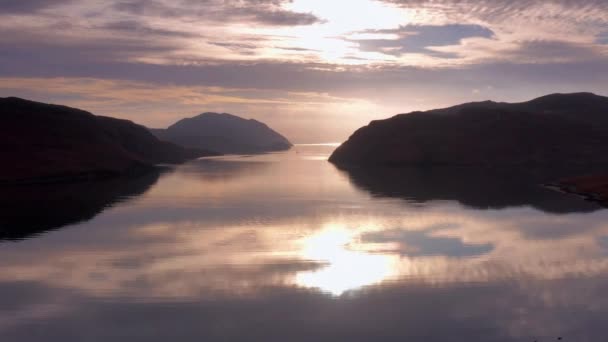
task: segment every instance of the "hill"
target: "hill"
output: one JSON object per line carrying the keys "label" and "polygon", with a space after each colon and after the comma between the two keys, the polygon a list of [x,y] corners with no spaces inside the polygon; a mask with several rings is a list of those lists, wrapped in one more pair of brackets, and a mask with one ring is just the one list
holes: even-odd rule
{"label": "hill", "polygon": [[528,102],[511,104],[487,101],[467,104],[442,109],[398,115],[388,119],[375,121],[357,131],[329,157],[331,162],[342,165],[446,165],[473,166],[540,165],[588,165],[608,164],[608,98],[588,93],[548,95]]}
{"label": "hill", "polygon": [[12,97],[0,99],[0,154],[4,163],[0,170],[0,183],[31,182],[49,182],[79,179],[104,178],[142,172],[160,163],[181,163],[189,159],[214,154],[210,152],[183,148],[167,142],[161,141],[148,132],[146,128],[130,121],[94,115],[88,112],[73,108],[36,102]]}
{"label": "hill", "polygon": [[286,150],[292,147],[291,143],[284,137],[263,123],[252,119],[248,120],[230,114],[204,113],[195,117],[183,119],[166,129],[151,129],[150,131],[159,138],[185,147],[205,149],[227,154],[243,154],[260,153]]}

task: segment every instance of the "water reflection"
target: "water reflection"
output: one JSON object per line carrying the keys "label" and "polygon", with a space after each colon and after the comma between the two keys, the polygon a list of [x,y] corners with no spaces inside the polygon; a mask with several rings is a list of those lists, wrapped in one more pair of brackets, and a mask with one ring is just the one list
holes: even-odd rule
{"label": "water reflection", "polygon": [[377,196],[402,198],[414,202],[424,202],[442,200],[454,200],[472,208],[487,209],[498,209],[512,207],[531,206],[537,209],[552,213],[589,212],[600,209],[599,205],[589,202],[581,201],[569,195],[560,193],[542,186],[542,184],[573,176],[589,173],[589,169],[581,170],[574,168],[483,168],[457,167],[430,167],[426,168],[412,167],[353,167],[341,169],[355,185]]}
{"label": "water reflection", "polygon": [[408,255],[414,257],[443,255],[451,257],[471,257],[483,255],[492,251],[493,247],[491,244],[482,244],[478,245],[465,243],[457,238],[451,237],[434,237],[430,235],[435,231],[440,231],[440,228],[432,228],[421,232],[419,231],[406,231],[398,229],[367,233],[362,236],[362,240],[367,244],[378,244],[385,246],[383,250],[387,252],[394,252],[404,256]]}
{"label": "water reflection", "polygon": [[248,177],[264,171],[270,164],[259,157],[255,158],[252,156],[237,156],[235,157],[228,157],[206,158],[193,161],[179,168],[179,170],[182,175],[198,178],[203,181],[224,183]]}
{"label": "water reflection", "polygon": [[608,285],[608,212],[574,197],[542,192],[542,196],[511,189],[503,201],[488,180],[480,180],[477,194],[471,197],[456,184],[448,190],[421,186],[433,184],[414,177],[392,192],[381,186],[353,187],[356,176],[340,171],[324,161],[331,151],[331,147],[311,146],[284,153],[250,157],[227,157],[193,162],[164,175],[142,195],[108,208],[91,219],[43,235],[0,246],[0,340],[13,341],[80,340],[179,341],[326,341],[413,340],[436,341],[454,340],[515,341],[553,340],[562,335],[565,341],[598,341],[603,337],[608,301],[602,298]]}
{"label": "water reflection", "polygon": [[6,186],[0,187],[0,240],[10,240],[21,239],[50,230],[93,219],[97,215],[106,209],[123,201],[137,196],[143,193],[156,183],[162,170],[157,170],[138,177],[121,178],[102,181],[81,182],[60,184]]}
{"label": "water reflection", "polygon": [[351,230],[337,227],[327,227],[318,233],[306,238],[303,244],[301,254],[304,259],[308,259],[323,263],[323,267],[315,270],[296,273],[295,284],[299,286],[315,288],[338,296],[349,290],[379,283],[394,275],[394,267],[397,261],[396,257],[389,254],[374,254],[359,250],[353,245],[357,237]]}

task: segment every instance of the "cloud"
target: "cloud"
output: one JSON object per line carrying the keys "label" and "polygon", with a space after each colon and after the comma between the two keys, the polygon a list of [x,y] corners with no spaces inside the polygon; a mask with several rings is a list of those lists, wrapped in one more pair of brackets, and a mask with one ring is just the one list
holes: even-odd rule
{"label": "cloud", "polygon": [[[567,56],[554,55],[544,59],[545,63],[554,60],[571,60],[577,56],[570,54],[577,46],[581,55],[580,61],[587,60],[591,49],[602,41],[602,33],[608,22],[608,2],[601,0],[584,0],[580,1],[560,0],[537,1],[533,0],[437,0],[433,1],[421,0],[382,0],[386,3],[398,6],[409,13],[412,23],[424,25],[430,23],[437,25],[481,25],[494,33],[494,42],[485,42],[478,39],[472,43],[459,46],[440,47],[432,50],[449,55],[462,57],[463,61],[454,61],[455,64],[470,63],[482,63],[503,59],[510,54],[505,52],[530,48],[529,54],[537,57],[535,63],[543,61],[537,48],[542,45],[543,50],[551,50],[556,53],[566,52]],[[509,61],[516,63],[528,63],[530,58],[519,59],[514,58]],[[605,50],[594,50],[606,57]],[[550,42],[550,48],[547,43],[540,44],[536,42]],[[564,48],[557,48],[560,43]],[[442,63],[440,60],[433,63]]]}
{"label": "cloud", "polygon": [[136,28],[128,29],[124,26],[119,29],[115,28],[110,29],[110,34],[98,35],[94,38],[89,38],[86,33],[87,29],[58,30],[49,34],[43,30],[22,31],[14,29],[0,30],[3,34],[0,38],[0,61],[7,63],[16,62],[20,64],[33,66],[38,65],[56,68],[60,65],[78,65],[94,69],[96,65],[113,61],[132,62],[143,56],[163,56],[179,51],[180,45],[173,39],[158,39],[164,36],[178,34],[141,27],[138,29],[147,31],[148,35],[143,39],[139,37]]}
{"label": "cloud", "polygon": [[434,236],[428,231],[412,231],[397,229],[366,233],[361,236],[362,243],[367,244],[393,244],[397,247],[388,249],[403,256],[417,257],[424,256],[443,256],[455,258],[462,258],[473,257],[487,254],[491,252],[494,247],[490,244],[469,244],[464,242],[457,238]]}
{"label": "cloud", "polygon": [[183,14],[186,12],[177,8],[166,5],[160,1],[152,0],[130,0],[128,1],[120,1],[113,3],[111,7],[116,10],[120,12],[124,12],[135,15],[165,16],[177,16]]}
{"label": "cloud", "polygon": [[490,38],[495,34],[489,29],[478,25],[467,25],[453,24],[451,25],[438,26],[430,25],[414,25],[402,26],[396,29],[374,30],[362,32],[369,34],[394,35],[396,39],[357,39],[349,40],[359,44],[361,50],[377,52],[399,56],[408,53],[418,53],[447,58],[455,58],[456,54],[441,52],[433,50],[432,47],[461,44],[462,39],[475,37]]}
{"label": "cloud", "polygon": [[548,0],[544,1],[530,0],[381,0],[384,2],[411,9],[441,12],[445,18],[473,18],[489,22],[524,19],[532,21],[563,20],[593,23],[599,21],[606,21],[608,17],[608,3],[604,0]]}
{"label": "cloud", "polygon": [[301,13],[282,10],[261,11],[257,10],[252,11],[248,10],[244,10],[244,14],[250,13],[258,22],[270,25],[285,26],[289,26],[310,25],[320,22],[322,20],[310,13]]}
{"label": "cloud", "polygon": [[608,44],[608,31],[605,31],[598,35],[597,38],[596,42],[600,44]]}
{"label": "cloud", "polygon": [[472,38],[463,40],[459,45],[438,46],[433,47],[433,51],[460,57],[451,61],[452,65],[447,63],[446,67],[461,67],[465,65],[477,65],[503,63],[545,65],[556,63],[588,63],[605,61],[608,56],[608,48],[594,43],[586,42],[566,41],[547,39],[526,39],[510,41],[500,41],[496,39],[489,40],[485,39]]}
{"label": "cloud", "polygon": [[505,51],[502,57],[508,60],[515,60],[526,63],[568,62],[573,61],[587,61],[600,60],[608,55],[608,49],[596,47],[592,44],[576,43],[572,43],[557,41],[534,40],[521,42],[515,50]]}
{"label": "cloud", "polygon": [[[428,67],[461,67],[466,64],[491,63],[513,54],[509,52],[532,46],[526,42],[552,42],[555,46],[561,42],[571,51],[574,46],[582,47],[582,61],[589,60],[584,56],[592,50],[601,56],[605,50],[594,48],[605,40],[601,27],[608,19],[608,15],[602,11],[606,5],[598,1],[583,1],[583,6],[574,6],[571,2],[554,0],[545,2],[518,1],[512,2],[483,0],[479,2],[448,0],[429,1],[413,0],[384,0],[393,5],[383,7],[382,15],[394,14],[405,22],[399,27],[393,19],[387,26],[362,16],[356,21],[358,29],[349,31],[354,25],[331,12],[337,8],[320,4],[315,7],[303,7],[298,0],[183,0],[170,2],[166,0],[115,0],[103,3],[85,0],[61,8],[62,12],[49,10],[32,18],[6,18],[0,27],[4,42],[20,49],[22,44],[32,45],[37,38],[41,51],[51,45],[74,50],[72,56],[83,56],[85,50],[101,50],[94,47],[98,43],[106,52],[96,51],[95,59],[109,59],[151,64],[200,64],[209,61],[288,62],[332,64],[336,66],[364,64]],[[367,10],[366,0],[356,0],[361,11]],[[530,58],[514,59],[510,62],[527,62]],[[332,21],[324,21],[324,13]],[[558,56],[549,56],[548,63]],[[22,5],[31,10],[38,7]],[[319,11],[307,12],[319,7]]]}
{"label": "cloud", "polygon": [[232,42],[210,41],[209,44],[225,48],[236,52],[240,54],[249,55],[254,53],[254,50],[260,46],[250,43]]}
{"label": "cloud", "polygon": [[57,6],[71,3],[74,0],[2,0],[0,3],[0,14],[30,14]]}
{"label": "cloud", "polygon": [[193,1],[183,1],[179,3],[170,5],[159,1],[139,0],[130,0],[114,3],[113,8],[118,11],[138,15],[165,17],[184,17],[201,20],[222,22],[227,21],[246,21],[273,26],[290,26],[309,25],[321,22],[319,18],[310,13],[305,13],[290,11],[283,8],[283,4],[290,1],[270,0],[251,0],[245,1],[233,0],[223,1],[215,0]]}
{"label": "cloud", "polygon": [[129,34],[139,36],[143,36],[147,38],[165,38],[169,37],[182,38],[201,38],[201,35],[196,34],[184,31],[154,28],[150,27],[143,23],[135,20],[125,20],[121,21],[114,21],[97,26],[99,29],[122,33],[120,34]]}

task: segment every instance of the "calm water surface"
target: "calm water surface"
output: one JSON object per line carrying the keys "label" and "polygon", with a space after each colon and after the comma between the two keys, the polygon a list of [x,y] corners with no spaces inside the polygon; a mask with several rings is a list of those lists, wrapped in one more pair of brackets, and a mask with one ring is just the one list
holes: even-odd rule
{"label": "calm water surface", "polygon": [[195,161],[164,173],[127,181],[3,190],[0,250],[0,341],[509,341],[606,341],[608,332],[608,211],[579,199],[523,182],[511,173],[472,173],[459,170],[361,170],[341,171],[326,161],[334,146],[299,146],[288,152],[258,156],[234,156]]}

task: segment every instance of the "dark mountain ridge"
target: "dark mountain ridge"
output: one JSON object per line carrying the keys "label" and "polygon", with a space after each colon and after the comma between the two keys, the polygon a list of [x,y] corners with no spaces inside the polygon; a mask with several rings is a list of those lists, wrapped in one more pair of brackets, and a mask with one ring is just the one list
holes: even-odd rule
{"label": "dark mountain ridge", "polygon": [[148,132],[146,128],[130,121],[94,115],[88,112],[73,108],[36,102],[13,97],[0,98],[0,154],[3,160],[3,165],[0,169],[0,183],[31,182],[48,182],[68,180],[104,178],[142,172],[162,163],[174,164],[198,157],[215,154],[207,151],[183,148],[168,142],[161,141]]}
{"label": "dark mountain ridge", "polygon": [[608,164],[608,98],[588,93],[552,94],[526,102],[513,104],[488,101],[464,104],[448,108],[398,115],[385,120],[377,120],[358,130],[331,155],[330,162],[343,165],[462,165],[468,166],[521,165]]}
{"label": "dark mountain ridge", "polygon": [[151,129],[150,131],[160,139],[166,140],[185,147],[206,149],[228,154],[239,154],[260,153],[286,150],[292,147],[291,143],[284,137],[261,122],[251,119],[247,120],[230,114],[206,112],[195,117],[181,120],[166,129]]}

